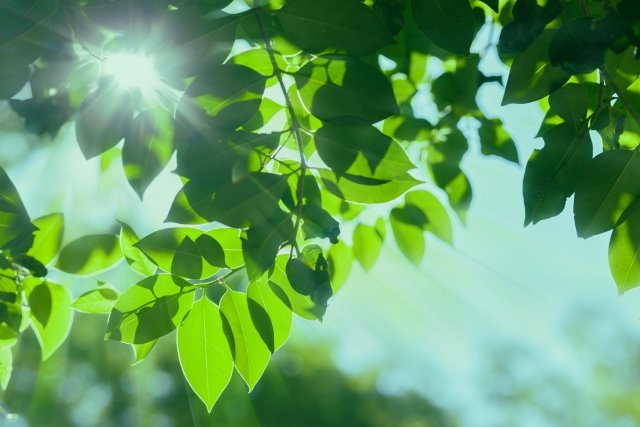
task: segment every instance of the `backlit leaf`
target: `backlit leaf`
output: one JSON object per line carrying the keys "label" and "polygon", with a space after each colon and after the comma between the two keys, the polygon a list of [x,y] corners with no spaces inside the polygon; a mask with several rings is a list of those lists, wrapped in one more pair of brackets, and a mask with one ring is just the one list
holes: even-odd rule
{"label": "backlit leaf", "polygon": [[373,267],[379,256],[382,247],[383,239],[376,230],[375,228],[364,224],[358,224],[355,229],[353,235],[353,256],[358,261],[365,271],[369,271]]}
{"label": "backlit leaf", "polygon": [[248,306],[254,325],[265,343],[272,353],[283,345],[289,337],[292,323],[292,310],[279,297],[268,283],[268,275],[264,275],[260,279],[249,284],[247,290]]}
{"label": "backlit leaf", "polygon": [[51,263],[58,253],[60,249],[64,228],[64,217],[62,213],[56,213],[38,218],[33,221],[33,225],[39,229],[34,232],[34,241],[27,254],[41,262],[45,266]]}
{"label": "backlit leaf", "polygon": [[96,289],[91,290],[83,294],[70,305],[78,311],[86,313],[106,314],[110,313],[117,300],[122,293],[108,283],[103,283]]}
{"label": "backlit leaf", "polygon": [[73,241],[66,245],[62,250],[55,266],[57,268],[64,272],[78,275],[91,275],[114,267],[122,260],[123,256],[118,236],[107,234],[93,235],[84,236]]}
{"label": "backlit leaf", "polygon": [[121,249],[126,261],[133,270],[146,277],[153,275],[156,271],[156,267],[141,251],[141,250],[134,246],[140,239],[129,225],[120,221],[121,226],[120,241]]}
{"label": "backlit leaf", "polygon": [[180,363],[185,376],[191,387],[202,400],[210,412],[218,398],[229,382],[233,371],[233,361],[232,352],[224,330],[223,321],[218,307],[208,299],[205,295],[194,304],[185,322],[177,330],[177,344]]}

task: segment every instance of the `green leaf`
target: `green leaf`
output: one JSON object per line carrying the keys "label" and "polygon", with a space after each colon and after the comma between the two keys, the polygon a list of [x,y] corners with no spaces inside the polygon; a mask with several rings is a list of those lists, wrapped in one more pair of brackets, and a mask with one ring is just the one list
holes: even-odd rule
{"label": "green leaf", "polygon": [[[274,70],[269,53],[266,49],[259,48],[257,49],[252,49],[241,53],[230,58],[229,63],[240,65],[251,68],[262,75],[268,77],[272,77],[274,74]],[[277,64],[281,70],[287,70],[287,64],[281,55],[277,53],[273,53]]]}
{"label": "green leaf", "polygon": [[144,360],[148,355],[156,344],[158,340],[157,339],[144,344],[133,344],[132,346],[134,350],[135,360],[132,366],[137,364]]}
{"label": "green leaf", "polygon": [[606,151],[620,148],[620,138],[624,131],[626,117],[624,113],[617,109],[607,105],[603,110],[600,111],[591,126],[593,130],[597,130],[602,138],[603,144],[603,149]]}
{"label": "green leaf", "polygon": [[460,170],[456,177],[444,187],[448,197],[450,206],[451,206],[464,224],[466,221],[466,213],[470,206],[473,195],[471,184],[465,174]]}
{"label": "green leaf", "polygon": [[353,235],[353,255],[367,273],[373,267],[379,257],[384,238],[373,227],[363,224],[358,224],[355,229]]}
{"label": "green leaf", "polygon": [[223,322],[219,308],[204,295],[201,299],[195,302],[185,322],[177,330],[177,344],[180,363],[185,376],[191,387],[205,404],[209,412],[229,382],[233,371],[233,361],[232,352],[224,330]]}
{"label": "green leaf", "polygon": [[242,247],[247,269],[247,273],[250,280],[257,280],[268,270],[272,267],[274,263],[279,250],[282,245],[292,239],[295,231],[292,221],[292,213],[287,214],[282,210],[278,208],[263,224],[249,228],[246,233],[246,238],[242,239]]}
{"label": "green leaf", "polygon": [[396,36],[403,28],[405,21],[404,11],[405,9],[405,0],[393,0],[389,1],[385,0],[375,0],[373,4],[372,9],[382,20],[392,36]]}
{"label": "green leaf", "polygon": [[320,2],[313,0],[293,0],[286,3],[284,7],[276,12],[287,34],[296,45],[308,52],[315,54],[321,53],[329,49],[335,49],[359,56],[366,55],[394,42],[393,38],[383,23],[372,10],[357,0],[324,0]]}
{"label": "green leaf", "polygon": [[4,170],[0,167],[0,249],[7,249],[17,245],[30,236],[37,228],[30,222],[30,218],[13,183]]}
{"label": "green leaf", "polygon": [[378,68],[361,60],[345,56],[332,55],[317,58],[300,69],[295,75],[296,82],[302,101],[315,117],[326,121],[344,117],[355,117],[369,123],[375,123],[400,112],[390,83]]}
{"label": "green leaf", "polygon": [[632,151],[622,150],[613,150],[604,152],[595,157],[585,168],[577,185],[574,209],[576,229],[579,237],[586,238],[611,230],[615,226],[625,210],[636,200],[640,197],[640,154],[637,149]]}
{"label": "green leaf", "polygon": [[31,310],[31,323],[38,338],[42,351],[42,360],[46,360],[60,347],[70,331],[73,315],[73,311],[71,305],[72,298],[70,292],[66,287],[46,281],[34,281],[30,282],[25,282],[26,286],[25,288]]}
{"label": "green leaf", "polygon": [[199,75],[191,84],[180,100],[176,113],[176,127],[174,139],[175,143],[187,143],[197,132],[206,127],[234,130],[249,121],[259,109],[265,87],[266,77],[247,67],[231,64],[226,64],[210,69],[207,73]]}
{"label": "green leaf", "polygon": [[373,204],[384,203],[395,199],[411,188],[422,182],[407,174],[401,176],[390,181],[372,180],[359,180],[357,176],[346,175],[343,177],[338,178],[332,170],[320,169],[319,172],[323,183],[330,192],[341,199],[358,203]]}
{"label": "green leaf", "polygon": [[[610,270],[617,286],[619,295],[640,286],[640,210],[635,209],[622,224],[615,227],[610,240],[608,256]],[[634,209],[631,206],[629,210]]]}
{"label": "green leaf", "polygon": [[78,311],[86,313],[105,314],[110,313],[117,300],[121,294],[121,292],[108,283],[101,283],[99,287],[83,294],[70,305]]}
{"label": "green leaf", "polygon": [[425,247],[425,241],[423,232],[418,226],[404,222],[400,219],[397,218],[398,212],[398,208],[394,208],[391,212],[390,217],[390,221],[395,240],[400,250],[410,262],[417,266],[419,266],[424,255]]}
{"label": "green leaf", "polygon": [[221,186],[215,195],[212,207],[214,220],[231,227],[242,228],[249,226],[261,226],[276,211],[280,199],[287,184],[286,176],[273,174],[253,172],[237,182],[229,183]]}
{"label": "green leaf", "polygon": [[24,67],[0,72],[0,99],[9,99],[18,93],[26,84],[31,76],[31,71],[30,67]]}
{"label": "green leaf", "polygon": [[337,243],[337,238],[340,233],[339,223],[326,211],[320,207],[313,205],[307,205],[303,207],[303,212],[302,212],[304,221],[302,228],[305,238],[305,239],[318,238],[328,238],[331,243]]}
{"label": "green leaf", "polygon": [[304,319],[311,320],[321,319],[324,314],[326,307],[317,306],[312,300],[310,296],[306,296],[299,293],[293,288],[287,277],[286,268],[289,259],[289,255],[280,255],[276,258],[276,262],[271,272],[269,283],[276,294],[295,314]]}
{"label": "green leaf", "polygon": [[352,249],[341,240],[338,240],[338,242],[332,245],[328,253],[328,260],[332,286],[334,294],[338,292],[346,282],[351,270],[352,264]]}
{"label": "green leaf", "polygon": [[55,267],[64,272],[79,275],[90,275],[110,269],[114,267],[122,260],[123,256],[118,236],[107,234],[101,235],[90,235],[79,238],[66,245],[62,250],[55,266]]}
{"label": "green leaf", "polygon": [[620,90],[623,90],[630,86],[637,78],[640,73],[640,60],[635,58],[635,47],[630,47],[618,55],[610,50],[606,50],[604,67]]}
{"label": "green leaf", "polygon": [[249,309],[253,323],[269,350],[273,353],[285,343],[289,336],[292,324],[292,310],[279,297],[268,283],[268,275],[264,275],[260,279],[249,284],[247,291],[247,300]]}
{"label": "green leaf", "polygon": [[545,146],[540,150],[534,150],[527,164],[523,182],[523,195],[525,207],[525,226],[558,215],[563,211],[567,198],[574,193],[580,175],[593,156],[592,142],[586,129],[581,135],[575,132],[573,124],[565,123],[555,127],[543,135]]}
{"label": "green leaf", "polygon": [[268,363],[270,356],[270,352],[253,323],[248,304],[247,295],[236,291],[228,290],[221,299],[220,309],[227,324],[227,329],[232,333],[232,341],[231,350],[236,368],[249,387],[250,392],[262,375]]}
{"label": "green leaf", "polygon": [[34,240],[32,245],[27,254],[41,262],[45,266],[51,263],[60,250],[64,227],[64,217],[62,213],[54,213],[34,220],[33,225],[39,229],[34,232]]}
{"label": "green leaf", "polygon": [[289,259],[286,266],[286,272],[289,282],[294,290],[300,294],[310,297],[317,307],[326,309],[328,300],[333,294],[330,282],[330,276],[328,264],[324,257],[322,249],[316,245],[308,245],[302,250],[302,254],[297,258]]}
{"label": "green leaf", "polygon": [[155,65],[157,69],[167,74],[176,74],[182,77],[187,77],[195,75],[200,72],[203,66],[219,65],[223,63],[231,51],[238,26],[244,15],[229,15],[219,10],[213,11],[209,4],[187,4],[181,6],[176,10],[169,11],[166,15],[168,19],[166,25],[163,29],[171,48],[158,51]]}
{"label": "green leaf", "polygon": [[251,156],[269,152],[278,147],[280,137],[280,133],[264,134],[258,134],[241,131],[234,132],[209,130],[203,130],[190,141],[180,152],[178,158],[178,166],[175,172],[179,175],[199,183],[213,186],[220,185],[239,178],[236,170],[247,163]]}
{"label": "green leaf", "polygon": [[422,230],[430,232],[441,240],[452,245],[452,227],[450,219],[446,209],[434,195],[424,190],[417,190],[405,194],[405,202],[407,206],[414,206],[418,208],[423,212],[427,219],[426,223],[422,225]]}
{"label": "green leaf", "polygon": [[[232,269],[237,268],[245,264],[242,247],[242,243],[239,230],[230,228],[219,228],[206,232],[205,234],[215,239],[223,249],[224,253],[226,267]],[[207,259],[206,251],[202,251],[203,256]]]}
{"label": "green leaf", "polygon": [[157,177],[167,164],[173,152],[173,116],[161,106],[150,110],[143,111],[134,118],[125,139],[125,143],[122,152],[122,158],[125,174],[131,186],[141,199],[144,192],[152,181]]}
{"label": "green leaf", "polygon": [[3,69],[9,70],[24,67],[37,60],[44,51],[49,41],[50,33],[49,23],[51,17],[57,10],[56,3],[45,0],[29,0],[21,3],[3,3],[1,7],[0,20],[0,26],[3,30],[0,36],[0,61],[3,65]]}
{"label": "green leaf", "polygon": [[0,349],[0,387],[2,390],[6,390],[10,380],[13,368],[13,357],[11,349],[12,348],[7,347]]}
{"label": "green leaf", "polygon": [[193,279],[201,279],[213,276],[220,269],[204,263],[196,241],[204,233],[200,230],[191,228],[167,228],[151,233],[133,245],[140,250],[156,265],[166,272]]}
{"label": "green leaf", "polygon": [[557,30],[548,29],[544,31],[525,52],[517,54],[513,62],[505,90],[502,106],[514,103],[521,104],[533,102],[543,98],[562,86],[569,80],[570,76],[561,69],[550,65],[548,53],[549,45]]}
{"label": "green leaf", "polygon": [[374,127],[362,121],[346,118],[327,123],[317,131],[314,138],[317,151],[324,163],[332,169],[338,177],[346,173],[382,180],[391,180],[405,174],[415,167],[400,145]]}
{"label": "green leaf", "polygon": [[478,131],[479,133],[482,154],[487,155],[493,155],[501,157],[508,161],[519,163],[518,151],[514,142],[510,135],[506,132],[500,119],[489,119],[482,117],[480,120],[481,125]]}
{"label": "green leaf", "polygon": [[129,225],[123,222],[119,221],[121,225],[120,241],[121,249],[126,261],[133,270],[146,277],[153,275],[156,271],[156,267],[138,248],[134,246],[140,239]]}
{"label": "green leaf", "polygon": [[201,184],[195,181],[188,181],[176,195],[172,204],[165,222],[171,222],[191,225],[204,224],[213,221],[211,218],[211,207],[213,199],[213,195],[218,188],[210,185]]}
{"label": "green leaf", "polygon": [[445,50],[462,55],[467,56],[474,36],[474,23],[471,5],[468,0],[412,0],[411,4],[414,19],[420,31],[434,43]]}
{"label": "green leaf", "polygon": [[118,87],[114,82],[100,87],[86,98],[80,107],[76,121],[76,137],[82,153],[87,160],[99,155],[113,147],[126,136],[127,128],[133,117],[134,109],[133,101],[130,93]]}
{"label": "green leaf", "polygon": [[107,329],[106,339],[114,340],[132,344],[145,344],[157,339],[171,332],[181,324],[191,308],[193,301],[195,288],[183,279],[177,276],[168,274],[162,274],[146,278],[126,290],[117,301],[110,314]]}
{"label": "green leaf", "polygon": [[603,22],[610,22],[607,18],[601,21],[595,21],[590,17],[581,17],[574,20],[565,22],[561,28],[554,35],[549,46],[549,57],[551,65],[560,68],[570,74],[587,74],[592,72],[603,65],[609,41],[608,36],[602,30]]}
{"label": "green leaf", "polygon": [[587,90],[581,85],[574,83],[569,83],[554,91],[549,97],[549,104],[551,109],[567,123],[572,124],[576,132],[580,131],[581,126],[587,115],[589,96]]}

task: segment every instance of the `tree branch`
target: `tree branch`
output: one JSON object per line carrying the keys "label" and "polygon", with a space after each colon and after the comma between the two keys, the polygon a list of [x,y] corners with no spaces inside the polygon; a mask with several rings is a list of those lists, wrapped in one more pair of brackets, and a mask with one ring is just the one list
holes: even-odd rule
{"label": "tree branch", "polygon": [[294,233],[290,240],[293,247],[297,237],[302,215],[302,201],[304,193],[305,176],[307,168],[304,153],[303,141],[300,132],[300,125],[282,77],[282,72],[279,68],[260,12],[259,0],[254,0],[254,10],[267,52],[268,52],[274,71],[276,77],[286,102],[287,107],[291,120],[293,132],[297,144],[300,157],[301,169],[301,174],[297,194],[297,216],[294,229]]}

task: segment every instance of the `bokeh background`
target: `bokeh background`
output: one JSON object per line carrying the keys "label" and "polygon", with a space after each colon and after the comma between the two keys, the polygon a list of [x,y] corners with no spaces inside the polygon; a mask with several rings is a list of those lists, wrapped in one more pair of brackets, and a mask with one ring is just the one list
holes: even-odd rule
{"label": "bokeh background", "polygon": [[[602,426],[623,427],[640,425],[640,292],[635,290],[619,297],[607,266],[607,234],[584,240],[576,238],[570,201],[563,215],[524,229],[521,186],[526,158],[544,143],[535,137],[544,112],[536,105],[500,107],[503,88],[496,82],[482,87],[477,102],[488,117],[500,117],[517,144],[521,166],[482,156],[471,119],[464,123],[472,148],[461,165],[473,184],[474,198],[465,226],[454,216],[454,246],[429,238],[422,266],[418,269],[403,258],[391,237],[386,240],[380,260],[368,274],[355,263],[348,281],[332,301],[323,323],[295,320],[291,340],[275,354],[263,378],[251,394],[236,373],[210,415],[180,374],[173,333],[163,338],[145,361],[134,366],[131,347],[103,340],[107,317],[77,314],[69,338],[53,357],[42,363],[36,337],[28,331],[14,349],[14,374],[0,401],[6,412],[19,414],[13,421],[0,417],[0,425],[15,427],[181,427],[185,426],[264,427],[368,426],[375,427],[489,427]],[[76,144],[73,123],[66,124],[55,140],[41,140],[29,133],[5,102],[0,102],[0,164],[14,181],[33,219],[51,212],[65,212],[65,242],[86,234],[118,231],[117,219],[130,223],[141,236],[161,227],[174,195],[181,186],[179,178],[171,173],[175,159],[139,200],[125,181],[118,148],[86,162]],[[123,290],[138,279],[125,264],[99,277]],[[426,84],[413,104],[415,115],[430,119],[437,113]],[[507,74],[494,49],[487,50],[480,65],[486,75]],[[95,279],[78,280],[63,275],[57,278],[70,286],[75,296],[95,286]],[[390,208],[382,206],[364,212],[357,220],[369,224]],[[497,33],[482,29],[474,49],[480,52]],[[444,71],[443,64],[433,58],[427,66],[433,78]],[[345,225],[341,236],[349,242],[353,225]],[[28,86],[17,97],[29,98]],[[595,147],[600,137],[593,133]]]}

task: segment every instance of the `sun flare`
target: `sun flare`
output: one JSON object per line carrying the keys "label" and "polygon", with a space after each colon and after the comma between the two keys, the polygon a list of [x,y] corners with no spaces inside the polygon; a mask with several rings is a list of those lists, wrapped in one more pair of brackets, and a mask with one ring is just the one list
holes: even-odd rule
{"label": "sun flare", "polygon": [[160,82],[159,77],[154,67],[152,59],[143,55],[136,55],[119,53],[107,58],[105,68],[105,74],[113,76],[116,81],[122,86],[128,89],[134,88],[147,89],[152,89]]}

